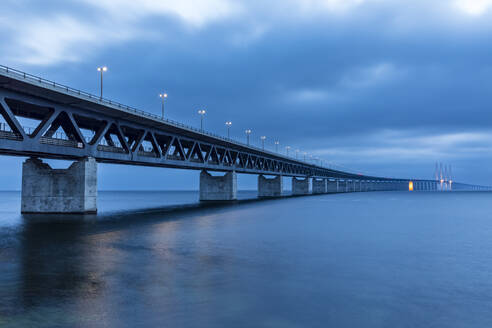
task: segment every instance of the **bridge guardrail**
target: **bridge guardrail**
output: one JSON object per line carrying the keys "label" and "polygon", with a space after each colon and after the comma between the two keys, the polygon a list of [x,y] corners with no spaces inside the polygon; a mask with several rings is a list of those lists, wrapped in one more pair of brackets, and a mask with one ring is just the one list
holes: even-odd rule
{"label": "bridge guardrail", "polygon": [[295,161],[316,167],[354,174],[361,175],[360,171],[333,164],[327,166],[322,164],[318,164],[278,153],[266,150],[262,148],[254,146],[229,138],[224,137],[220,135],[190,126],[183,123],[162,117],[136,108],[131,106],[127,105],[77,89],[34,75],[2,65],[0,65],[0,71],[3,71],[9,75],[22,79],[40,84],[70,94],[87,98],[91,101],[105,104],[114,108],[127,111],[171,125],[178,128],[183,128],[201,134],[235,144],[242,147],[246,147],[254,150]]}

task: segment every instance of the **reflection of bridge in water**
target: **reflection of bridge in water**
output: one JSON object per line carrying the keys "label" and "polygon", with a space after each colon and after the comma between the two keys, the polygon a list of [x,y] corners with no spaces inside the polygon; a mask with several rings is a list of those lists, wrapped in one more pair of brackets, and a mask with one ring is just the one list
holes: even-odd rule
{"label": "reflection of bridge in water", "polygon": [[[258,197],[280,197],[283,189],[283,177],[292,177],[292,194],[297,195],[350,192],[409,190],[410,180],[364,175],[325,167],[254,147],[145,112],[0,65],[0,115],[4,120],[0,126],[0,154],[31,157],[23,164],[22,189],[22,213],[58,212],[63,213],[72,212],[85,213],[96,212],[97,184],[97,162],[200,170],[200,200],[205,201],[228,201],[237,199],[237,173],[258,174]],[[67,170],[54,170],[38,158],[66,159],[75,161]],[[437,180],[412,180],[413,190],[438,190],[442,183]],[[453,183],[453,189],[483,189],[484,187]],[[220,176],[214,176],[209,173],[214,171],[226,173]]]}

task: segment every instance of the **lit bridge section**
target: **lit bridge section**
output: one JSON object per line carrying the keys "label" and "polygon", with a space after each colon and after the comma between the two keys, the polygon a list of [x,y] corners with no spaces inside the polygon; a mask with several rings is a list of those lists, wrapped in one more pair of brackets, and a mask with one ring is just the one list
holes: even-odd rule
{"label": "lit bridge section", "polygon": [[[282,177],[292,177],[292,194],[299,195],[318,193],[393,190],[408,190],[410,180],[368,176],[326,168],[254,147],[151,114],[16,70],[0,66],[0,115],[3,120],[0,126],[0,154],[29,157],[23,165],[22,192],[22,213],[89,213],[97,211],[97,163],[109,163],[200,170],[200,200],[205,201],[235,200],[237,192],[237,173],[258,174],[258,197],[280,197],[283,189]],[[54,170],[39,158],[74,160],[72,166],[65,170]],[[413,180],[414,190],[437,190],[437,180]],[[220,176],[210,175],[213,171],[226,173]]]}

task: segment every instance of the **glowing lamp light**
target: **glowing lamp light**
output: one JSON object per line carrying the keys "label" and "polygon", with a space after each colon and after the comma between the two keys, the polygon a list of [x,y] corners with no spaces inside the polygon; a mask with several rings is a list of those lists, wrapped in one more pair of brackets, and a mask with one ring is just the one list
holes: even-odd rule
{"label": "glowing lamp light", "polygon": [[413,191],[414,189],[413,181],[409,181],[409,191]]}

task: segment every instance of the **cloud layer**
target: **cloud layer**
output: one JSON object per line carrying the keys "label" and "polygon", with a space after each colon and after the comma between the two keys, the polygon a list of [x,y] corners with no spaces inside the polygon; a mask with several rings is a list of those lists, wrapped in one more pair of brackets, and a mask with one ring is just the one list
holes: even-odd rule
{"label": "cloud layer", "polygon": [[98,89],[94,68],[102,64],[108,65],[107,92],[111,98],[151,111],[159,111],[157,95],[164,88],[170,95],[168,105],[170,117],[191,124],[198,123],[195,108],[207,107],[206,128],[225,133],[224,121],[232,120],[234,137],[243,138],[243,129],[252,128],[256,139],[265,134],[270,148],[275,140],[328,162],[385,175],[432,177],[435,160],[454,164],[457,179],[477,183],[492,182],[488,164],[492,138],[489,127],[491,120],[492,61],[490,40],[492,28],[492,0],[423,1],[355,0],[278,0],[268,1],[198,0],[169,1],[90,0],[37,2],[5,0],[0,7],[5,14],[0,20],[2,39],[1,63],[42,75],[89,91]]}

